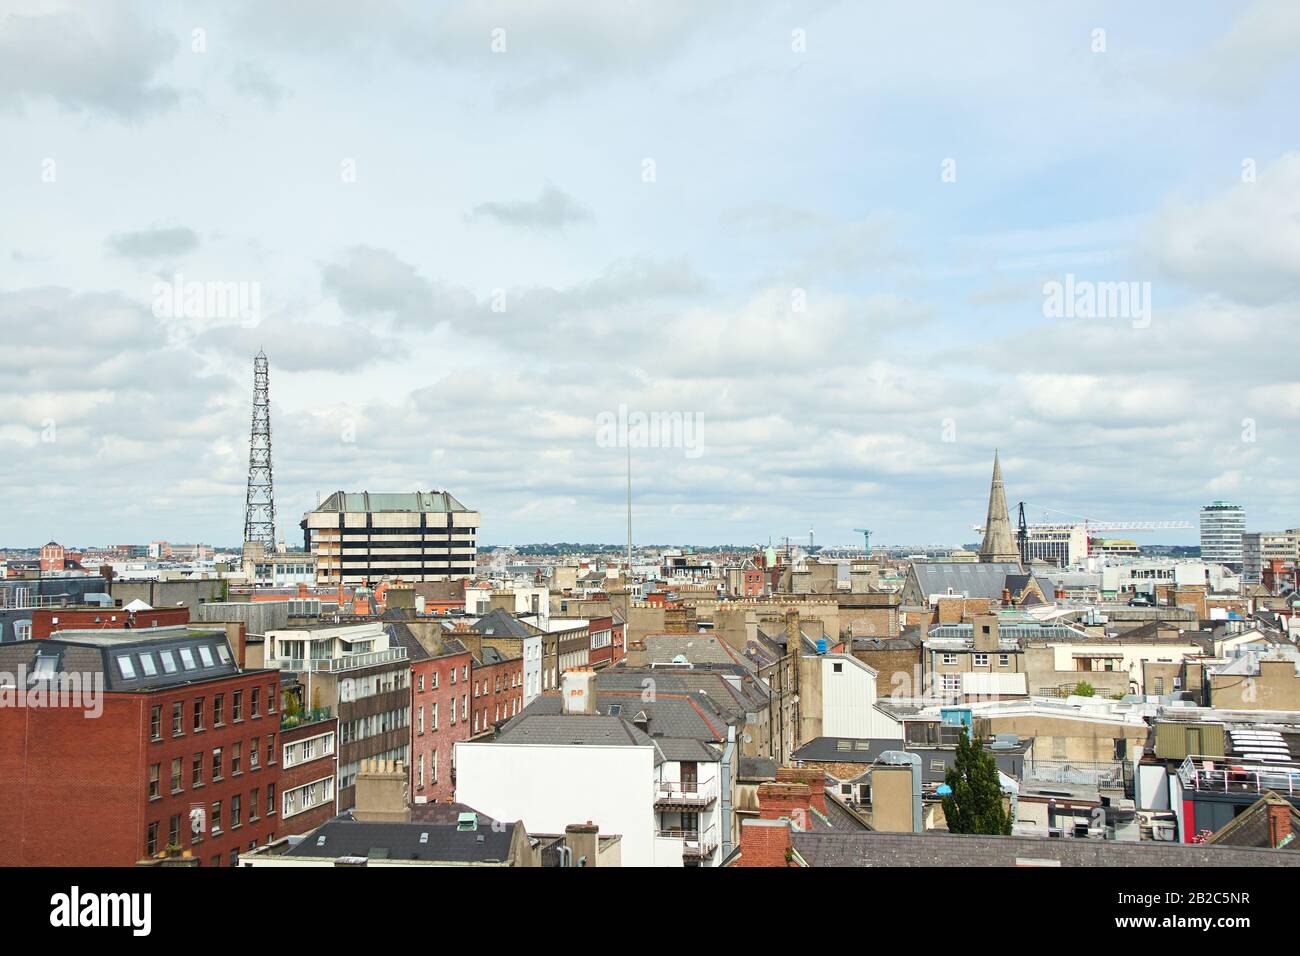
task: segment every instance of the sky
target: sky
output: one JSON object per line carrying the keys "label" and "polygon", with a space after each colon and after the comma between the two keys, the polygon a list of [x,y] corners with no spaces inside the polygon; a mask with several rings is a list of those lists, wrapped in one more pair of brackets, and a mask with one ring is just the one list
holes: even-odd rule
{"label": "sky", "polygon": [[[957,544],[977,539],[996,447],[1012,507],[1024,499],[1030,520],[1197,521],[1198,507],[1219,498],[1244,505],[1250,531],[1300,526],[1300,383],[1294,350],[1300,291],[1300,5],[1292,2],[1032,3],[631,0],[443,3],[214,0],[172,4],[0,0],[0,526],[0,546],[241,540],[255,353],[268,354],[278,532],[295,544],[302,515],[332,491],[447,490],[482,514],[481,544],[624,540],[627,458],[633,469],[635,539],[652,543],[751,543],[815,533],[818,544],[857,544],[868,526],[876,543]],[[1142,543],[1195,543],[1193,531],[1142,535]],[[663,429],[619,428],[643,415]]]}

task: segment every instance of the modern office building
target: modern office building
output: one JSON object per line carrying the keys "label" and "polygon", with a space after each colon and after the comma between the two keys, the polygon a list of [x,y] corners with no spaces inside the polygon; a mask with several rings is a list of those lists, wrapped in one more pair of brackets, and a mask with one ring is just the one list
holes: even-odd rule
{"label": "modern office building", "polygon": [[1300,555],[1300,529],[1293,529],[1283,532],[1265,532],[1245,533],[1242,537],[1242,556],[1243,563],[1242,584],[1261,584],[1263,577],[1263,569],[1271,562],[1278,561],[1286,563],[1294,563]]}
{"label": "modern office building", "polygon": [[329,496],[303,519],[304,549],[315,556],[317,584],[371,584],[395,578],[410,582],[440,581],[470,576],[474,574],[479,513],[467,508],[446,491],[385,494],[338,492]]}
{"label": "modern office building", "polygon": [[1245,530],[1245,511],[1241,506],[1218,500],[1200,510],[1200,535],[1201,557],[1204,562],[1225,565],[1240,571],[1243,564],[1242,537]]}

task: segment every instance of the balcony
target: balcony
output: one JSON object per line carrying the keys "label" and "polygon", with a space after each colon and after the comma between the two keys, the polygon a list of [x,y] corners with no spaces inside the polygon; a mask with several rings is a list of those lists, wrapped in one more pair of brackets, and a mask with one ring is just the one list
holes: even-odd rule
{"label": "balcony", "polygon": [[1185,789],[1200,793],[1257,796],[1269,789],[1287,797],[1300,799],[1300,766],[1292,763],[1279,764],[1274,766],[1245,760],[1238,757],[1218,757],[1188,756],[1180,767],[1179,777]]}
{"label": "balcony", "polygon": [[656,831],[659,838],[679,840],[683,841],[683,857],[700,859],[705,858],[712,854],[718,847],[718,835],[716,825],[711,825],[702,832],[695,830],[687,830],[676,828]]}
{"label": "balcony", "polygon": [[715,777],[702,781],[679,782],[675,781],[662,781],[656,783],[655,800],[655,809],[703,808],[712,804],[717,798],[717,781]]}
{"label": "balcony", "polygon": [[308,724],[331,719],[333,715],[330,707],[322,707],[291,713],[283,710],[281,714],[281,729],[286,730]]}
{"label": "balcony", "polygon": [[385,650],[345,655],[333,658],[307,659],[277,658],[266,662],[266,667],[293,672],[336,673],[392,662],[405,661],[408,656],[406,647],[396,647]]}

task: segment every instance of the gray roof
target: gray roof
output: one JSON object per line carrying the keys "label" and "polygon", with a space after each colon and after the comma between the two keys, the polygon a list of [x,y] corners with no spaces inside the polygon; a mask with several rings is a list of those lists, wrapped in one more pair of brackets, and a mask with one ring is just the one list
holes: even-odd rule
{"label": "gray roof", "polygon": [[178,626],[130,630],[64,631],[49,639],[8,643],[0,646],[0,672],[15,674],[21,666],[27,669],[29,679],[39,664],[49,667],[55,674],[102,674],[104,690],[116,692],[149,691],[241,674],[224,631],[190,629]]}
{"label": "gray roof", "polygon": [[1007,586],[1007,575],[1018,575],[1022,573],[1018,564],[1010,562],[992,563],[964,562],[927,562],[914,562],[909,573],[914,575],[923,597],[938,594],[997,600],[1001,598],[1003,588]]}
{"label": "gray roof", "polygon": [[438,824],[422,822],[364,822],[347,819],[334,819],[309,834],[285,855],[296,857],[332,858],[357,857],[374,859],[440,861],[463,863],[505,862],[509,859],[511,845],[517,823],[511,823],[502,828],[480,825],[474,830],[459,830],[455,824]]}
{"label": "gray roof", "polygon": [[658,746],[665,760],[671,761],[702,762],[706,763],[720,761],[720,752],[713,747],[691,738],[655,738],[655,742]]}
{"label": "gray roof", "polygon": [[1058,839],[1012,836],[980,836],[931,831],[921,834],[866,831],[795,831],[791,837],[794,849],[808,865],[821,867],[1010,866],[1024,865],[1024,861],[1053,860],[1064,866],[1300,866],[1300,854],[1259,849],[1186,844],[1074,839]]}
{"label": "gray roof", "polygon": [[[507,723],[495,739],[495,743],[516,745],[589,746],[642,746],[653,747],[655,742],[625,719],[601,715],[555,714],[530,713],[531,706],[524,713]],[[662,762],[657,750],[655,765]]]}
{"label": "gray roof", "polygon": [[693,664],[704,664],[711,663],[747,665],[746,658],[715,636],[705,633],[688,634],[648,634],[643,639],[646,663],[672,663],[680,657]]}
{"label": "gray roof", "polygon": [[[648,736],[633,726],[635,732],[649,739],[686,738],[707,742],[719,742],[726,738],[726,722],[715,710],[710,712],[708,700],[696,702],[681,696],[670,695],[665,691],[657,692],[653,701],[643,701],[640,688],[634,692],[603,692],[598,685],[596,696],[597,708],[604,719],[627,723],[644,713],[648,719]],[[521,713],[506,724],[503,731],[508,735],[515,725],[532,717],[568,720],[575,715],[561,715],[562,703],[558,694],[550,692],[538,696]],[[589,716],[578,719],[593,720],[597,718]]]}
{"label": "gray roof", "polygon": [[772,781],[776,779],[776,761],[770,758],[758,756],[740,756],[737,778],[742,781]]}
{"label": "gray roof", "polygon": [[496,637],[526,638],[541,633],[539,629],[520,621],[507,611],[501,608],[495,608],[477,620],[473,625],[474,630],[485,636]]}
{"label": "gray roof", "polygon": [[345,512],[349,513],[380,512],[429,512],[433,513],[466,512],[470,510],[447,492],[381,493],[347,493],[339,491],[332,494],[313,511],[320,512]]}

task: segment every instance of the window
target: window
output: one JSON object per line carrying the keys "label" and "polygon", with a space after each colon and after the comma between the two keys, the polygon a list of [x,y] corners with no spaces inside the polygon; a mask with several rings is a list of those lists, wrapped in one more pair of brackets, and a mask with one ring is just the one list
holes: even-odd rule
{"label": "window", "polygon": [[150,799],[157,799],[160,795],[160,764],[150,764],[149,773],[148,791]]}
{"label": "window", "polygon": [[1009,666],[1010,662],[1010,654],[999,654],[999,666],[1005,667]]}
{"label": "window", "polygon": [[430,730],[436,732],[437,730],[438,722],[438,706],[437,702],[430,703]]}
{"label": "window", "polygon": [[267,738],[266,757],[266,761],[267,765],[275,763],[275,756],[274,752],[275,744],[275,734],[268,734]]}
{"label": "window", "polygon": [[417,691],[422,693],[425,689],[425,675],[423,674],[418,675]]}
{"label": "window", "polygon": [[267,808],[266,815],[270,816],[275,814],[275,784],[267,784]]}
{"label": "window", "polygon": [[260,792],[258,788],[255,788],[250,791],[249,801],[250,821],[255,821],[259,819],[260,805],[259,800]]}
{"label": "window", "polygon": [[213,724],[218,727],[224,725],[224,694],[219,694],[214,697],[213,708]]}
{"label": "window", "polygon": [[430,769],[430,783],[436,785],[437,783],[437,760],[438,752],[436,749],[431,752],[429,765]]}
{"label": "window", "polygon": [[474,692],[473,696],[477,699],[480,695],[480,682],[476,680],[474,686]]}
{"label": "window", "polygon": [[201,732],[204,728],[203,720],[204,714],[204,698],[197,698],[193,703],[193,728],[194,732]]}
{"label": "window", "polygon": [[198,645],[198,650],[200,659],[204,667],[212,667],[215,663],[211,648],[207,645]]}
{"label": "window", "polygon": [[946,665],[954,665],[957,661],[957,657],[955,653],[942,653],[942,663]]}
{"label": "window", "polygon": [[833,666],[833,672],[837,674],[843,673],[843,666],[842,662],[834,662],[832,666]]}
{"label": "window", "polygon": [[138,655],[142,671],[145,676],[152,677],[157,675],[157,667],[154,660],[152,652],[143,652]]}
{"label": "window", "polygon": [[450,681],[453,685],[457,682],[457,670],[454,666],[450,672]]}
{"label": "window", "polygon": [[236,775],[242,772],[242,743],[236,743],[232,745],[231,760],[231,771],[232,775]]}
{"label": "window", "polygon": [[250,716],[255,719],[260,717],[260,689],[254,687],[251,691],[250,708]]}
{"label": "window", "polygon": [[242,797],[239,795],[233,795],[230,799],[230,803],[231,825],[232,829],[242,826]]}
{"label": "window", "polygon": [[461,719],[464,720],[468,719],[468,694],[462,694],[461,705]]}
{"label": "window", "polygon": [[260,763],[260,737],[253,737],[250,743],[249,758],[250,770],[258,770]]}
{"label": "window", "polygon": [[163,669],[166,674],[174,674],[178,670],[172,650],[160,650],[159,656]]}
{"label": "window", "polygon": [[217,748],[212,751],[212,779],[215,781],[222,779],[223,775],[223,754],[221,748]]}
{"label": "window", "polygon": [[274,685],[268,686],[266,701],[268,715],[276,712],[277,705],[276,690]]}
{"label": "window", "polygon": [[430,674],[430,690],[436,690],[439,686],[439,674],[435,671]]}
{"label": "window", "polygon": [[942,674],[942,689],[945,694],[959,694],[961,690],[961,674]]}
{"label": "window", "polygon": [[196,669],[196,665],[192,649],[188,647],[183,647],[179,649],[182,666],[185,670],[192,670]]}
{"label": "window", "polygon": [[930,762],[930,770],[932,774],[945,772],[945,762],[941,759],[932,759]]}
{"label": "window", "polygon": [[171,793],[179,793],[182,789],[182,783],[183,765],[182,758],[178,757],[172,760],[171,773]]}
{"label": "window", "polygon": [[161,740],[161,713],[162,709],[161,705],[154,705],[151,709],[151,716],[150,725],[151,739],[156,740]]}
{"label": "window", "polygon": [[211,832],[214,837],[222,831],[222,801],[215,801],[212,803],[211,820]]}
{"label": "window", "polygon": [[469,668],[468,664],[462,666],[462,681],[468,681],[469,675]]}
{"label": "window", "polygon": [[242,721],[242,711],[243,691],[237,691],[233,693],[232,708],[232,721],[237,722]]}
{"label": "window", "polygon": [[836,747],[837,751],[842,752],[847,752],[852,750],[852,741],[846,740],[838,740]]}
{"label": "window", "polygon": [[450,701],[450,708],[449,706],[450,716],[449,721],[451,725],[455,725],[457,720],[457,710],[455,697],[453,696]]}
{"label": "window", "polygon": [[425,732],[424,722],[425,716],[425,711],[423,705],[417,706],[417,714],[418,734],[422,736]]}
{"label": "window", "polygon": [[147,855],[152,856],[158,852],[157,842],[158,832],[158,822],[149,822],[147,833]]}
{"label": "window", "polygon": [[981,667],[987,667],[989,664],[989,655],[986,653],[976,653],[974,656],[974,666]]}
{"label": "window", "polygon": [[170,817],[169,824],[169,829],[168,846],[179,846],[180,816],[178,813]]}
{"label": "window", "polygon": [[179,736],[183,735],[183,703],[174,701],[172,709],[172,730],[173,736]]}
{"label": "window", "polygon": [[1163,677],[1154,677],[1154,691],[1155,695],[1159,696],[1164,694],[1164,681]]}
{"label": "window", "polygon": [[117,656],[116,660],[122,677],[127,680],[133,680],[136,676],[134,667],[131,656],[124,654]]}
{"label": "window", "polygon": [[424,755],[420,754],[417,758],[417,789],[424,789]]}

